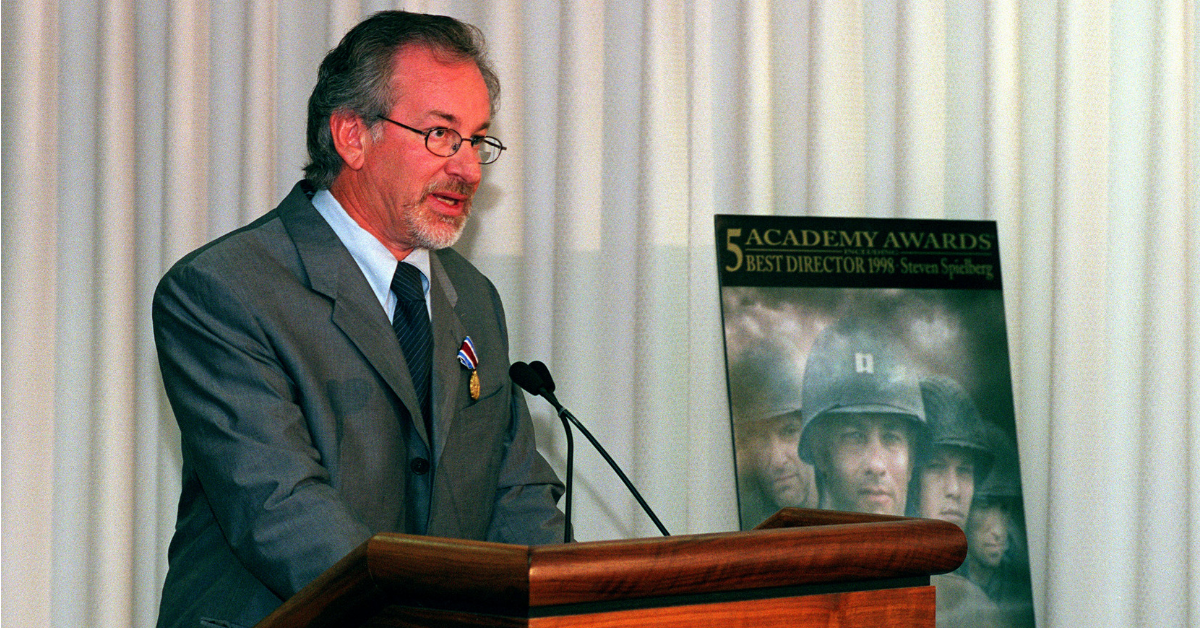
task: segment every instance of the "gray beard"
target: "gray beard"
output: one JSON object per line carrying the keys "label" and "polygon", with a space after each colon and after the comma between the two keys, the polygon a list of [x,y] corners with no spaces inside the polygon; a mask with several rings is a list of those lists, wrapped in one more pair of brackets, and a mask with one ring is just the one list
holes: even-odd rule
{"label": "gray beard", "polygon": [[[446,183],[429,185],[420,201],[415,205],[408,216],[408,234],[411,241],[421,248],[436,250],[450,247],[458,241],[472,209],[473,195],[474,190],[465,184],[456,180]],[[442,190],[466,195],[460,219],[446,218],[434,212],[428,212],[423,209],[423,201],[431,195]]]}
{"label": "gray beard", "polygon": [[[416,217],[419,219],[411,221],[409,228],[410,241],[414,243],[417,247],[432,250],[447,248],[455,244],[461,236],[470,212],[469,204],[460,223],[456,225],[453,221],[445,219],[438,215]],[[424,220],[421,218],[432,219],[432,225],[430,220]]]}

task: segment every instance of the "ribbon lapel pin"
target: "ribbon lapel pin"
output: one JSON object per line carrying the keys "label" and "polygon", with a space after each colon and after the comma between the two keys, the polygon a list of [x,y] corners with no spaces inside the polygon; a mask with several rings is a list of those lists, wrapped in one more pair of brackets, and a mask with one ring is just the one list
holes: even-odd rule
{"label": "ribbon lapel pin", "polygon": [[472,400],[478,400],[480,395],[480,383],[477,371],[478,363],[478,359],[474,347],[473,342],[469,336],[466,336],[458,352],[457,356],[460,363],[470,371],[469,390],[470,396]]}

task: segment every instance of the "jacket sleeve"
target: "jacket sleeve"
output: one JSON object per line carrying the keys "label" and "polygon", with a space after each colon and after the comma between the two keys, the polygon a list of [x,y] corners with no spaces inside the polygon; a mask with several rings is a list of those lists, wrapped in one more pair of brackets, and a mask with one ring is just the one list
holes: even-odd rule
{"label": "jacket sleeve", "polygon": [[[533,424],[522,389],[508,381],[511,391],[509,414],[509,431],[501,464],[493,516],[487,537],[490,541],[531,545],[562,543],[565,517],[556,505],[564,491],[563,485],[549,464],[536,448]],[[509,363],[507,330],[503,307],[497,292],[489,285],[503,340],[505,374]]]}
{"label": "jacket sleeve", "polygon": [[[296,389],[257,312],[243,303],[246,296],[215,273],[182,264],[166,275],[156,292],[152,309],[155,337],[164,386],[180,428],[185,475],[194,474],[212,517],[239,562],[279,597],[286,599],[370,536],[370,531],[330,483],[330,475],[314,445]],[[193,508],[192,516],[208,516],[202,508]]]}

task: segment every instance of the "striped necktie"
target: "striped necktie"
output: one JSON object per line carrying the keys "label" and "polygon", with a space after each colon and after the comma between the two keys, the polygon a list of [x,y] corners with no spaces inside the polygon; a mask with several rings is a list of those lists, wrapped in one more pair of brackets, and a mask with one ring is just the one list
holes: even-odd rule
{"label": "striped necktie", "polygon": [[431,325],[426,303],[421,271],[411,264],[399,262],[391,286],[397,297],[397,303],[393,319],[393,327],[398,339],[416,391],[427,431],[432,436],[431,399],[431,383],[433,338]]}

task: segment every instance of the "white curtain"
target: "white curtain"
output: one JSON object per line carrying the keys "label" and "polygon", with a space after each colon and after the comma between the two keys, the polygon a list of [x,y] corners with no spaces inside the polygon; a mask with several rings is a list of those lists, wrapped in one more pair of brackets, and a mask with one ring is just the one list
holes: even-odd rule
{"label": "white curtain", "polygon": [[[896,1],[664,0],[594,2],[430,0],[401,6],[459,16],[485,30],[505,88],[494,132],[512,147],[488,172],[475,219],[459,248],[494,278],[507,303],[515,359],[547,361],[557,377],[561,397],[621,462],[673,534],[736,529],[736,509],[715,268],[714,213],[995,219],[999,224],[1037,613],[1042,626],[1180,626],[1200,624],[1200,92],[1197,0],[900,0]],[[178,435],[162,392],[150,330],[149,301],[157,279],[184,252],[269,210],[301,175],[305,102],[321,57],[360,16],[396,3],[302,0],[30,0],[3,4],[3,623],[15,626],[153,626],[179,485]],[[582,540],[655,535],[655,530],[597,455],[579,447],[575,521]],[[561,472],[565,443],[551,411],[534,401],[540,447]]]}

